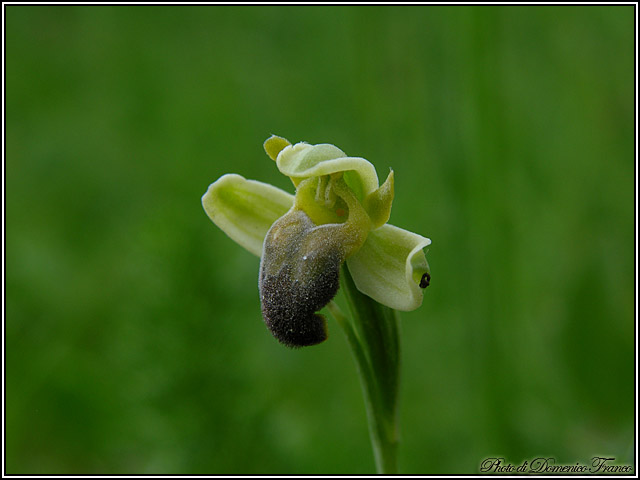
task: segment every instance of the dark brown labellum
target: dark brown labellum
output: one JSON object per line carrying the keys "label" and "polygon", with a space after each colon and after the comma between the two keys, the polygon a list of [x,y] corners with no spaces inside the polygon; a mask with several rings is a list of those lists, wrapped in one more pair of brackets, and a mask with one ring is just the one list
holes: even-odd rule
{"label": "dark brown labellum", "polygon": [[315,312],[331,301],[338,291],[340,266],[344,259],[343,251],[340,247],[338,235],[333,235],[328,225],[317,227],[303,211],[293,210],[280,219],[272,226],[265,239],[260,269],[259,284],[262,312],[265,323],[275,338],[288,347],[300,347],[313,345],[323,342],[327,337],[326,319]]}
{"label": "dark brown labellum", "polygon": [[424,273],[419,284],[419,287],[424,289],[430,285],[430,280],[431,278],[429,273]]}

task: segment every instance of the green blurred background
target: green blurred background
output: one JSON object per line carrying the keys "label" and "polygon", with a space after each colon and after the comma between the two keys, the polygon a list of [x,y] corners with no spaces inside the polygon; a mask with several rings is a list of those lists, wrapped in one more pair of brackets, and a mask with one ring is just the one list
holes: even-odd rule
{"label": "green blurred background", "polygon": [[37,6],[6,6],[6,473],[373,473],[374,468],[359,380],[342,331],[330,321],[330,339],[320,346],[294,351],[277,344],[262,323],[257,292],[258,260],[231,241],[208,220],[199,202],[209,183],[231,171],[292,190],[261,149],[271,132],[295,141],[328,142],[376,164],[380,177],[394,167],[397,191],[390,223],[429,236],[432,281],[420,310],[402,314],[401,473],[475,473],[484,457],[502,456],[512,463],[549,455],[562,464],[589,463],[593,455],[613,456],[620,465],[634,463],[634,7],[473,7]]}

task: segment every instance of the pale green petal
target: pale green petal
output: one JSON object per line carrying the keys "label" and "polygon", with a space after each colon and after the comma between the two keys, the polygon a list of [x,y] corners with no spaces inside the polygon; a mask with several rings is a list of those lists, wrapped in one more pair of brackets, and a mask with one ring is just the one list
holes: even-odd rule
{"label": "pale green petal", "polygon": [[261,256],[264,239],[271,225],[291,208],[294,202],[294,196],[266,183],[246,179],[238,174],[228,174],[220,177],[217,181],[210,185],[202,200],[203,207],[211,220],[232,239],[255,255]]}
{"label": "pale green petal", "polygon": [[292,144],[285,138],[273,135],[264,142],[263,146],[265,151],[272,160],[276,161],[278,154],[287,146]]}
{"label": "pale green petal", "polygon": [[375,168],[372,164],[363,158],[355,157],[347,157],[345,153],[333,145],[328,144],[310,145],[303,142],[288,146],[281,150],[277,157],[277,166],[281,173],[292,178],[296,186],[302,179],[340,172],[346,172],[344,177],[346,182],[353,191],[358,199],[362,201],[367,196],[378,188],[378,179]]}
{"label": "pale green petal", "polygon": [[370,232],[364,245],[352,256],[346,261],[358,290],[380,303],[397,310],[408,311],[416,309],[422,304],[423,290],[419,285],[423,276],[429,273],[429,267],[423,249],[431,244],[431,240],[403,229],[388,224]]}
{"label": "pale green petal", "polygon": [[373,229],[378,228],[387,223],[390,217],[391,209],[394,196],[394,175],[392,170],[383,185],[366,197],[364,203],[365,208],[371,219]]}

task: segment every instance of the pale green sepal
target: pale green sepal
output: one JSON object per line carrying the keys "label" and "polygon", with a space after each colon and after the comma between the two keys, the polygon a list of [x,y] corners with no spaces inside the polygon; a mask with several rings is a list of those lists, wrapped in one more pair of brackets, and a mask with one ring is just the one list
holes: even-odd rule
{"label": "pale green sepal", "polygon": [[[345,153],[333,145],[328,144],[310,145],[303,142],[285,147],[277,156],[277,166],[281,173],[292,178],[296,186],[304,178],[328,175],[338,172],[348,172],[345,176],[345,180],[360,201],[378,188],[378,177],[374,166],[365,159],[357,157],[347,157]],[[352,175],[349,171],[353,171],[357,175]]]}
{"label": "pale green sepal", "polygon": [[221,177],[210,186],[202,198],[202,204],[209,218],[234,241],[255,255],[261,257],[264,239],[269,229],[276,220],[284,215],[294,205],[294,196],[268,184],[252,180],[248,180],[238,174],[228,174]]}
{"label": "pale green sepal", "polygon": [[357,252],[347,259],[347,264],[358,290],[380,303],[397,310],[406,311],[414,310],[421,305],[423,297],[423,290],[419,285],[423,276],[429,273],[429,267],[423,249],[431,244],[431,240],[403,229],[388,224],[370,232],[365,243]]}
{"label": "pale green sepal", "polygon": [[274,135],[273,135],[264,142],[263,146],[265,151],[272,160],[276,161],[278,155],[283,149],[291,144],[287,139]]}
{"label": "pale green sepal", "polygon": [[376,229],[387,223],[390,217],[391,209],[394,196],[394,174],[391,170],[386,180],[378,189],[367,196],[364,202],[364,206],[371,220],[373,229]]}

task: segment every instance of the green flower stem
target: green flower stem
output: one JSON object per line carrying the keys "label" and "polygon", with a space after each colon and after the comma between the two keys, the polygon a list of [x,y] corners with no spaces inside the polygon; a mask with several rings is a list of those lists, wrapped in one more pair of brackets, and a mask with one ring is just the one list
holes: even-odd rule
{"label": "green flower stem", "polygon": [[397,472],[397,450],[398,442],[397,405],[399,381],[399,350],[398,321],[396,311],[380,304],[358,291],[346,264],[342,269],[341,283],[352,315],[350,320],[333,301],[329,305],[329,310],[344,331],[356,362],[362,385],[371,439],[378,473],[383,474],[393,474]]}

